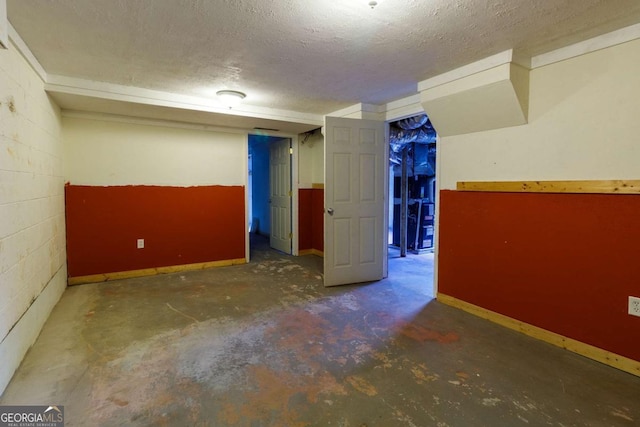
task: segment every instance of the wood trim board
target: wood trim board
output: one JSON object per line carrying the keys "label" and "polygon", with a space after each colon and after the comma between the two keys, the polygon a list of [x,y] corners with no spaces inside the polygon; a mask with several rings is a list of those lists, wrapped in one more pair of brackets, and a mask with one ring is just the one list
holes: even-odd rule
{"label": "wood trim board", "polygon": [[458,191],[501,192],[524,192],[547,193],[579,193],[602,194],[640,194],[640,180],[590,180],[580,181],[575,181],[474,181],[458,182],[456,188]]}
{"label": "wood trim board", "polygon": [[307,249],[299,251],[299,256],[312,255],[318,256],[320,257],[324,257],[324,252],[316,249]]}
{"label": "wood trim board", "polygon": [[160,267],[118,272],[107,273],[91,275],[72,277],[68,278],[68,286],[84,284],[105,282],[108,281],[165,274],[187,271],[191,271],[236,265],[245,264],[247,260],[244,258],[233,259],[172,266]]}

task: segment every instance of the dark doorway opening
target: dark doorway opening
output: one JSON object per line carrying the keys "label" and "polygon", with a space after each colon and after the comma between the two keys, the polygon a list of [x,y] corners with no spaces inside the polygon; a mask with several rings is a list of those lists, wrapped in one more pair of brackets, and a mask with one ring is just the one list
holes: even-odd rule
{"label": "dark doorway opening", "polygon": [[437,135],[427,115],[423,114],[390,123],[389,130],[390,151],[389,190],[389,226],[388,233],[389,275],[411,272],[429,294],[433,294],[433,271],[434,265],[436,198],[436,169]]}

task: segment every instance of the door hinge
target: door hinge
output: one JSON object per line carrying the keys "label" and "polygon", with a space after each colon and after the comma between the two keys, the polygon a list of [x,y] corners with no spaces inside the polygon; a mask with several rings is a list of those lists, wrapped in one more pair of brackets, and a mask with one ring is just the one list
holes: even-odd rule
{"label": "door hinge", "polygon": [[289,190],[288,192],[288,196],[291,197],[293,196],[293,194],[292,190]]}
{"label": "door hinge", "polygon": [[292,239],[293,235],[292,233],[289,233],[289,239]]}
{"label": "door hinge", "polygon": [[292,155],[293,153],[293,149],[291,146],[289,149],[289,154]]}

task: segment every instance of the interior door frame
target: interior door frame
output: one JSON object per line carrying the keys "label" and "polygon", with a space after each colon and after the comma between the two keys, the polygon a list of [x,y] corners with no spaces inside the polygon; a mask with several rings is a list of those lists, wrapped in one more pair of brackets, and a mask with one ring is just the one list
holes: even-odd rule
{"label": "interior door frame", "polygon": [[436,135],[436,161],[435,180],[436,180],[434,201],[435,205],[434,232],[434,240],[433,244],[434,254],[434,260],[432,284],[432,294],[434,298],[437,298],[438,292],[438,268],[439,246],[439,234],[440,212],[440,201],[441,179],[441,139],[439,135]]}
{"label": "interior door frame", "polygon": [[[436,146],[435,193],[434,201],[435,205],[434,220],[434,238],[433,247],[434,259],[432,283],[432,295],[437,299],[438,283],[438,267],[439,245],[440,200],[441,182],[441,137],[437,133],[436,138]],[[422,109],[413,109],[412,112],[398,116],[389,116],[385,119],[387,124],[396,121],[422,114],[428,114]],[[386,254],[384,271],[385,273],[385,278],[388,277],[388,243],[385,248]],[[390,216],[388,206],[385,210],[385,233],[388,229]],[[392,196],[389,192],[389,184],[385,188],[387,200]],[[390,152],[390,144],[387,144],[387,158],[389,158]],[[387,167],[387,185],[391,177]]]}
{"label": "interior door frame", "polygon": [[[298,236],[299,232],[298,223],[299,204],[298,197],[298,153],[299,139],[298,135],[289,133],[272,131],[264,131],[260,130],[259,136],[267,136],[277,138],[289,138],[291,141],[292,152],[291,159],[291,190],[292,194],[291,199],[291,211],[292,249],[292,255],[298,255]],[[244,157],[246,160],[244,163],[245,189],[244,193],[245,197],[245,259],[248,264],[250,261],[250,231],[248,226],[249,222],[249,214],[248,186],[250,178],[248,169],[249,149],[249,135],[259,135],[256,132],[247,131],[244,146]]]}

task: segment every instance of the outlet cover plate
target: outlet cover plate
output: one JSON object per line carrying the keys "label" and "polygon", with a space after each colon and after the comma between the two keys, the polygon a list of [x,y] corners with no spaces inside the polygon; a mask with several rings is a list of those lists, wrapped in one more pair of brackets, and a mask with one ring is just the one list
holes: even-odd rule
{"label": "outlet cover plate", "polygon": [[144,248],[145,244],[144,239],[137,239],[137,248],[140,249]]}
{"label": "outlet cover plate", "polygon": [[631,315],[640,317],[640,297],[637,297],[629,296],[628,309],[628,314]]}

